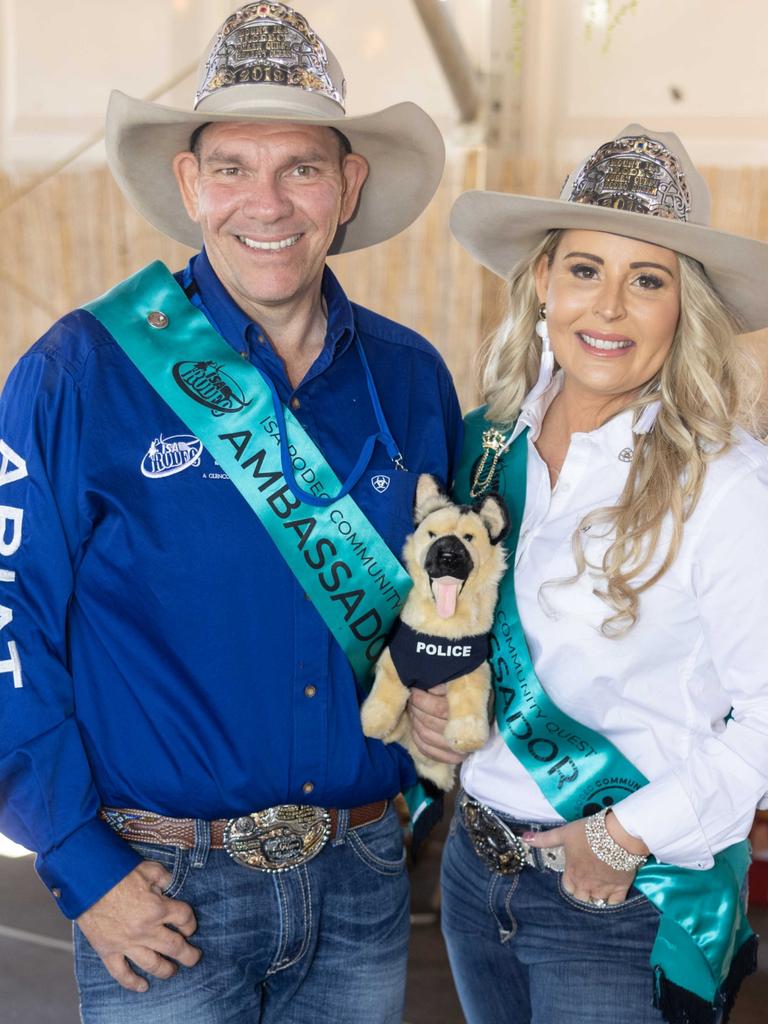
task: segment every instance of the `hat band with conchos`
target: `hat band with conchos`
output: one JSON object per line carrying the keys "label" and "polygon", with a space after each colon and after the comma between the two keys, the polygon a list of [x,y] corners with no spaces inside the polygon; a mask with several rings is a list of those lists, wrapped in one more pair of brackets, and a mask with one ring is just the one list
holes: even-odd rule
{"label": "hat band with conchos", "polygon": [[345,86],[343,78],[335,84],[329,69],[328,55],[324,45],[303,16],[285,4],[258,2],[245,5],[228,18],[214,38],[202,69],[201,80],[195,99],[195,108],[214,93],[235,85],[283,85],[321,94],[336,103],[343,115]]}
{"label": "hat band with conchos", "polygon": [[645,136],[623,136],[602,145],[584,164],[576,176],[569,194],[560,196],[567,201],[644,214],[687,222],[690,211],[691,199],[684,172],[678,159],[661,141]]}

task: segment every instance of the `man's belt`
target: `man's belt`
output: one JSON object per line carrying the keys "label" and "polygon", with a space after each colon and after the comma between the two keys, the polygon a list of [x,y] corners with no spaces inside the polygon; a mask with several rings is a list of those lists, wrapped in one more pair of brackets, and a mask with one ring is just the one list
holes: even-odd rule
{"label": "man's belt", "polygon": [[[329,840],[333,840],[338,833],[340,821],[346,816],[348,828],[353,829],[382,820],[390,802],[382,800],[345,811],[302,805],[281,805],[229,819],[220,819],[208,822],[211,849],[225,849],[238,863],[267,872],[282,872],[306,863],[317,855]],[[175,818],[137,809],[104,807],[99,815],[115,832],[128,841],[168,845],[191,850],[196,844],[198,821],[193,818]]]}

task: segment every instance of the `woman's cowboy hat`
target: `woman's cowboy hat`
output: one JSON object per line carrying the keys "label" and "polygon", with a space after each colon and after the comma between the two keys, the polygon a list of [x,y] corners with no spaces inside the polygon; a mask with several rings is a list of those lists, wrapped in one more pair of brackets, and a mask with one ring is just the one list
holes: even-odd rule
{"label": "woman's cowboy hat", "polygon": [[632,237],[691,256],[702,264],[713,286],[748,331],[768,326],[768,243],[710,229],[710,192],[678,137],[674,133],[652,132],[634,123],[587,157],[567,179],[558,201],[502,193],[473,191],[461,195],[453,206],[450,223],[454,236],[478,261],[501,277],[507,277],[518,260],[530,253],[550,229],[586,229]]}
{"label": "woman's cowboy hat", "polygon": [[347,117],[343,107],[345,82],[338,62],[301,15],[283,3],[257,2],[247,4],[228,17],[215,35],[202,62],[194,110],[182,110],[137,100],[117,91],[111,94],[106,123],[107,160],[115,177],[131,204],[162,232],[196,249],[203,243],[199,228],[186,214],[172,169],[173,157],[190,147],[190,138],[195,129],[210,122],[287,122],[336,128],[348,139],[353,151],[367,158],[371,170],[354,218],[337,233],[330,253],[346,252],[370,246],[397,234],[415,220],[431,200],[442,174],[445,153],[441,133],[426,113],[414,103],[402,103],[365,116]]}

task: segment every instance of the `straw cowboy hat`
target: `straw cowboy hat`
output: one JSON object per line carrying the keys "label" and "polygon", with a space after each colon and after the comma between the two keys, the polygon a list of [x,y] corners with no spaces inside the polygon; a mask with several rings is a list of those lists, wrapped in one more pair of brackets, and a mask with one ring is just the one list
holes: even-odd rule
{"label": "straw cowboy hat", "polygon": [[502,193],[473,191],[461,195],[451,211],[451,230],[460,243],[482,264],[505,279],[518,260],[529,254],[551,229],[586,229],[631,237],[686,254],[700,262],[717,292],[748,331],[768,326],[768,243],[710,229],[710,196],[706,182],[694,166],[679,138],[674,133],[652,132],[638,124],[631,124],[585,159],[569,176],[557,201]]}
{"label": "straw cowboy hat", "polygon": [[415,220],[432,198],[443,171],[445,152],[439,129],[424,111],[414,103],[401,103],[365,116],[347,117],[344,108],[345,81],[337,60],[299,13],[282,3],[250,2],[229,16],[213,38],[200,67],[194,110],[178,109],[135,99],[114,90],[107,111],[106,134],[107,157],[113,174],[132,205],[165,234],[197,249],[203,244],[200,229],[186,214],[172,169],[173,157],[189,148],[191,133],[204,124],[222,122],[286,122],[335,128],[347,138],[353,151],[366,157],[371,170],[353,219],[338,230],[330,253],[346,252],[370,246],[397,234]]}

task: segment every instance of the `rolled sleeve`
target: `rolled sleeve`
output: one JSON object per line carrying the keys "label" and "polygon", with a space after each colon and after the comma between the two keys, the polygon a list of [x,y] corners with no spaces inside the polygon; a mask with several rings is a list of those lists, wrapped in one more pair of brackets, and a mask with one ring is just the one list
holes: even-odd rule
{"label": "rolled sleeve", "polygon": [[[685,786],[673,773],[663,776],[623,800],[613,808],[613,812],[621,825],[632,835],[643,840],[657,860],[687,868],[704,869],[711,867],[714,861],[707,839]],[[659,807],[664,807],[664,814],[659,814]]]}

